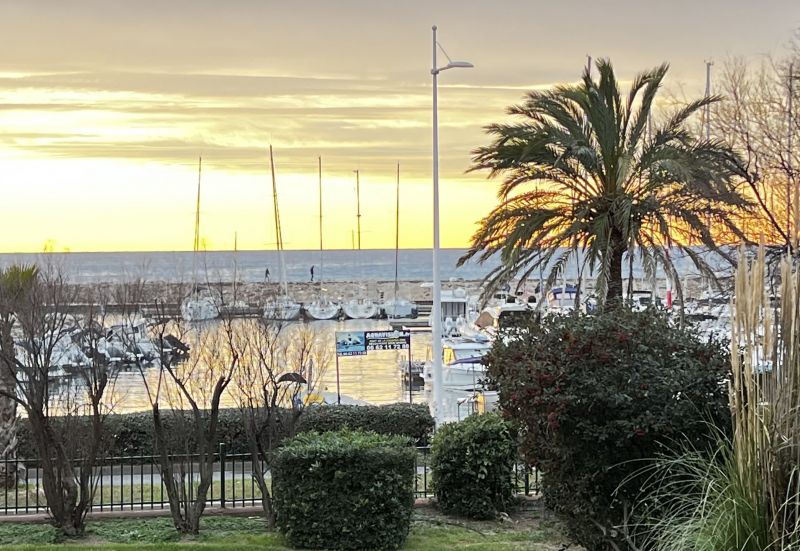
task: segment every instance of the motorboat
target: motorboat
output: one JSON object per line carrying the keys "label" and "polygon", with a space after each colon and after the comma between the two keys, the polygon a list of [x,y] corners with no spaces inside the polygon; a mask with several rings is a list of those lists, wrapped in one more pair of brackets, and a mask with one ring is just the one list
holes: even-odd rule
{"label": "motorboat", "polygon": [[47,377],[58,377],[66,375],[68,370],[84,368],[91,364],[90,359],[73,339],[71,330],[57,333],[50,332],[42,339],[36,339],[35,344],[25,340],[15,341],[15,351],[16,361],[22,366],[42,366],[47,361]]}
{"label": "motorboat", "polygon": [[162,354],[150,338],[147,323],[143,318],[136,318],[129,322],[111,325],[105,335],[98,343],[97,350],[106,356],[107,360],[111,362],[134,362],[151,363],[161,358]]}
{"label": "motorboat", "polygon": [[545,298],[545,305],[548,313],[568,313],[574,311],[576,298],[578,293],[577,287],[573,285],[565,285],[554,287],[549,290]]}
{"label": "motorboat", "polygon": [[388,299],[382,303],[381,308],[383,314],[389,319],[404,319],[415,318],[417,315],[417,307],[415,303],[409,300],[400,297]]}
{"label": "motorboat", "polygon": [[475,323],[476,327],[485,330],[494,332],[504,327],[514,326],[533,314],[535,304],[530,302],[521,300],[521,298],[513,295],[506,295],[498,298],[502,298],[502,302],[495,301],[483,310]]}
{"label": "motorboat", "polygon": [[[439,417],[447,422],[459,419],[459,405],[471,400],[478,400],[487,411],[495,407],[498,399],[497,392],[487,388],[485,380],[487,376],[486,366],[483,362],[483,357],[492,348],[491,340],[485,335],[445,337],[442,340],[443,357],[442,378],[442,391],[444,410]],[[433,362],[429,361],[425,363],[423,375],[428,403],[433,404]]]}

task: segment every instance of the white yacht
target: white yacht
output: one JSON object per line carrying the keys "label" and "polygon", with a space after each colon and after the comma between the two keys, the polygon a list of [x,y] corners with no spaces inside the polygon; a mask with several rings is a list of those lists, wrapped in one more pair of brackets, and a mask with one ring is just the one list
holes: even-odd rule
{"label": "white yacht", "polygon": [[545,298],[545,306],[548,313],[566,313],[574,311],[575,307],[575,302],[578,291],[576,286],[571,285],[565,285],[554,287],[549,290]]}
{"label": "white yacht", "polygon": [[219,303],[220,303],[219,295],[209,288],[197,286],[182,302],[180,308],[182,318],[188,322],[194,322],[215,319],[219,317],[220,311]]}
{"label": "white yacht", "polygon": [[142,318],[135,318],[129,322],[111,325],[103,338],[99,339],[97,346],[97,351],[104,356],[108,362],[132,362],[137,361],[147,363],[153,362],[159,359],[161,355],[158,349],[150,338],[146,320]]}
{"label": "white yacht", "polygon": [[344,302],[342,305],[342,311],[349,319],[371,319],[376,317],[379,312],[378,306],[373,300],[360,297],[356,297]]}
{"label": "white yacht", "polygon": [[315,320],[330,320],[338,318],[341,308],[340,304],[329,299],[324,295],[322,294],[310,302],[309,304],[304,305],[304,310],[309,317]]}
{"label": "white yacht", "polygon": [[293,321],[299,319],[301,312],[301,304],[297,302],[287,295],[280,295],[267,300],[263,308],[263,317],[268,320],[273,321]]}
{"label": "white yacht", "polygon": [[[441,418],[447,421],[453,421],[463,417],[470,412],[463,408],[464,403],[479,404],[486,410],[493,409],[497,402],[498,396],[496,391],[488,390],[484,384],[487,374],[482,358],[491,348],[491,341],[484,334],[469,337],[461,336],[446,337],[442,339],[443,352],[442,391],[444,407]],[[425,386],[425,393],[429,404],[433,404],[433,364],[429,361],[424,366],[423,375]]]}
{"label": "white yacht", "polygon": [[383,315],[389,319],[405,319],[417,317],[417,307],[415,303],[399,295],[400,291],[399,278],[399,234],[400,176],[400,166],[398,162],[397,167],[396,190],[396,208],[395,231],[395,260],[394,283],[393,296],[381,304],[381,310]]}
{"label": "white yacht", "polygon": [[401,297],[388,299],[382,303],[381,308],[385,316],[390,319],[406,319],[416,317],[417,313],[417,308],[415,303]]}
{"label": "white yacht", "polygon": [[202,321],[218,318],[219,314],[219,300],[210,289],[198,286],[197,267],[197,258],[200,248],[200,211],[201,189],[202,157],[199,160],[194,235],[192,261],[193,265],[192,274],[193,281],[191,293],[183,299],[180,308],[182,318],[187,322]]}
{"label": "white yacht", "polygon": [[318,279],[319,290],[314,299],[309,303],[304,305],[304,309],[307,316],[315,320],[329,320],[338,318],[340,314],[341,306],[338,302],[332,301],[326,294],[326,290],[323,285],[324,269],[323,223],[322,163],[319,156],[318,161],[319,197],[319,230],[320,252]]}
{"label": "white yacht", "polygon": [[[45,360],[45,356],[49,354],[49,364],[47,368],[47,378],[67,376],[67,371],[90,366],[90,360],[80,347],[73,339],[71,331],[58,333],[50,332],[42,339],[36,339],[35,346],[24,340],[15,341],[15,352],[16,360],[20,365],[28,367],[32,366],[41,367]],[[24,379],[26,374],[23,368],[18,375]]]}
{"label": "white yacht", "polygon": [[278,253],[279,269],[279,280],[280,294],[269,298],[263,308],[263,317],[268,320],[275,321],[293,321],[299,319],[301,312],[302,305],[289,296],[285,263],[283,255],[284,249],[283,245],[275,170],[272,144],[270,144],[269,151],[273,198],[273,207],[275,227],[276,247]]}

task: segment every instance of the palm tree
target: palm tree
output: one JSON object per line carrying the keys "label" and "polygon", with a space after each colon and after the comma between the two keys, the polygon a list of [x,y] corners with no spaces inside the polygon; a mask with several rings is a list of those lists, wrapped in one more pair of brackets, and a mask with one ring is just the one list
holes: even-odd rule
{"label": "palm tree", "polygon": [[[587,269],[598,274],[598,295],[608,308],[621,303],[623,292],[623,259],[638,250],[646,266],[660,261],[675,282],[680,281],[668,253],[669,246],[681,247],[702,273],[713,276],[707,262],[690,245],[700,243],[732,260],[715,242],[715,235],[742,236],[726,214],[733,208],[748,208],[748,203],[736,190],[731,180],[742,172],[740,159],[725,143],[697,138],[687,128],[688,119],[720,98],[708,97],[691,103],[673,113],[659,127],[652,129],[652,113],[657,93],[669,67],[665,64],[636,76],[626,97],[622,95],[610,61],[598,60],[599,79],[595,81],[587,67],[579,84],[558,86],[551,90],[528,92],[523,104],[508,108],[508,113],[522,119],[516,123],[488,125],[486,132],[495,138],[492,144],[473,151],[473,170],[489,169],[491,178],[502,175],[504,179],[499,191],[500,203],[482,222],[460,264],[474,258],[483,263],[498,252],[501,263],[487,275],[488,293],[517,276],[523,281],[536,271],[546,269],[550,286],[573,255],[579,255],[581,273]],[[679,284],[676,289],[679,298],[683,296]]]}
{"label": "palm tree", "polygon": [[16,484],[16,458],[17,436],[16,426],[17,418],[17,403],[10,397],[16,394],[16,361],[14,341],[12,331],[15,320],[15,315],[23,305],[38,276],[38,268],[34,266],[12,265],[0,271],[0,487],[9,487]]}

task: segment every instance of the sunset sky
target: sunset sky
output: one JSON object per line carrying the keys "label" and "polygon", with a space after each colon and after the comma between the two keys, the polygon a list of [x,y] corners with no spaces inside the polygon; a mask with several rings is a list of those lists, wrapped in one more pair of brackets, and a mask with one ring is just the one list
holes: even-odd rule
{"label": "sunset sky", "polygon": [[518,101],[527,89],[577,80],[588,55],[611,58],[623,80],[662,61],[670,61],[669,88],[690,95],[702,94],[705,60],[780,51],[800,25],[798,0],[669,0],[449,1],[309,0],[298,2],[247,0],[123,1],[119,0],[0,0],[0,187],[0,252],[41,251],[46,245],[56,251],[183,250],[192,248],[198,156],[203,155],[201,235],[207,249],[231,249],[236,233],[240,250],[274,247],[268,144],[275,148],[284,244],[291,249],[318,247],[317,156],[323,161],[326,248],[350,248],[355,221],[355,168],[361,171],[363,248],[385,248],[394,246],[394,164],[401,164],[401,247],[431,246],[431,152],[430,25],[439,25],[440,41],[452,58],[470,60],[476,68],[444,72],[440,81],[440,121],[443,247],[465,247],[477,221],[494,205],[496,185],[480,174],[467,174],[471,149],[486,142],[482,126],[504,118],[503,108]]}

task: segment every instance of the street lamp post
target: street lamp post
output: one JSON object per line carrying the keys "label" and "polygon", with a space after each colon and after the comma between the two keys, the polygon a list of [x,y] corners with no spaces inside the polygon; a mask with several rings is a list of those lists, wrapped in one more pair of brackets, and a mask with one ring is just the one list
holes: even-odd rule
{"label": "street lamp post", "polygon": [[473,67],[472,63],[460,61],[452,61],[443,49],[442,50],[449,63],[441,68],[437,66],[437,48],[441,48],[438,44],[436,37],[437,28],[434,24],[432,28],[433,37],[432,46],[432,64],[431,73],[432,77],[433,141],[433,277],[432,285],[433,301],[431,314],[432,324],[432,354],[433,376],[434,417],[438,425],[443,421],[443,370],[441,288],[439,258],[440,242],[439,219],[439,190],[438,113],[438,75],[441,71],[453,68],[469,68]]}

